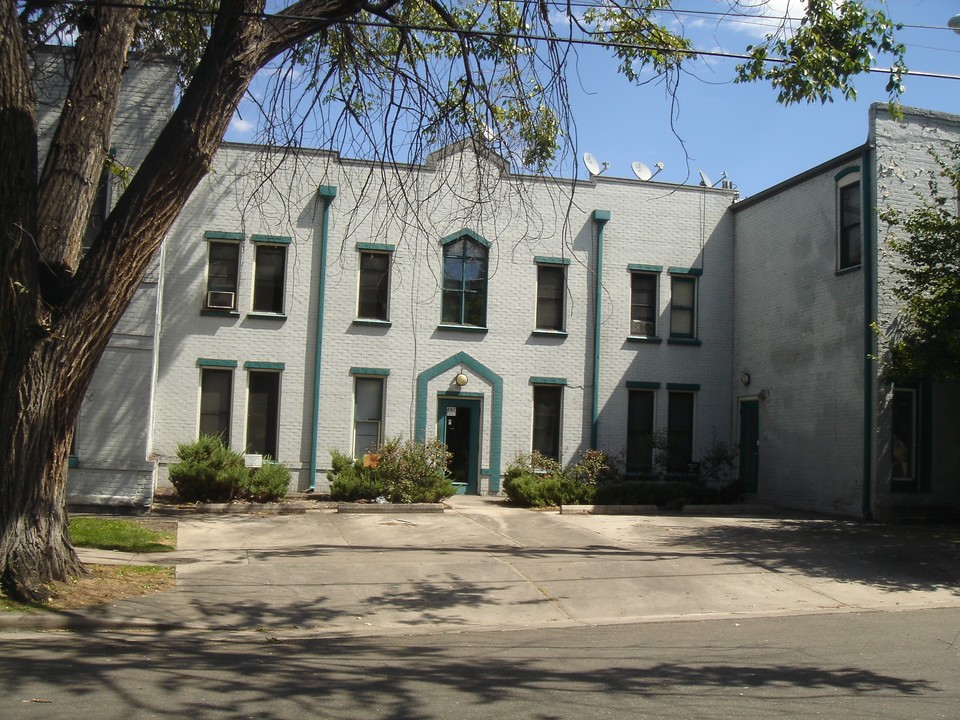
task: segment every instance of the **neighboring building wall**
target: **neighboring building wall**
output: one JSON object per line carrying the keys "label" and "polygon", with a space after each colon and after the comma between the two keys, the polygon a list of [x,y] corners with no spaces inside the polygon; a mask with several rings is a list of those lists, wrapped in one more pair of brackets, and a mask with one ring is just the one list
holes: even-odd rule
{"label": "neighboring building wall", "polygon": [[[959,384],[937,384],[928,388],[917,385],[921,419],[920,481],[914,486],[893,480],[891,427],[893,386],[881,379],[877,383],[877,408],[875,510],[882,517],[905,512],[907,508],[922,506],[960,509],[960,477],[956,474],[960,463],[960,445],[955,441],[960,432],[960,416],[957,412],[960,390]],[[930,152],[949,158],[949,149],[960,141],[960,117],[905,107],[901,119],[892,119],[885,105],[874,105],[870,111],[871,143],[875,146],[876,166],[876,192],[878,211],[894,208],[907,212],[921,204],[921,198],[930,198],[929,184],[932,174],[939,176],[939,167]],[[878,356],[884,356],[884,335],[896,331],[897,306],[892,291],[896,278],[893,269],[899,261],[887,242],[892,231],[884,221],[878,221],[877,274],[877,321],[880,331]],[[956,193],[940,178],[940,192]]]}
{"label": "neighboring building wall", "polygon": [[[618,453],[624,450],[625,375],[662,383],[663,403],[658,416],[665,425],[667,383],[697,384],[695,443],[700,451],[715,437],[729,441],[730,415],[731,222],[724,214],[734,195],[727,191],[601,179],[588,183],[510,176],[499,159],[481,159],[468,149],[435,153],[425,166],[382,167],[304,151],[297,156],[268,156],[255,147],[226,145],[217,156],[216,170],[202,184],[167,238],[155,449],[164,465],[174,460],[176,444],[197,437],[200,376],[206,366],[232,370],[231,446],[246,448],[248,363],[267,363],[282,373],[278,457],[292,468],[298,488],[309,487],[314,358],[321,272],[325,272],[317,487],[324,490],[330,449],[352,453],[355,378],[378,377],[386,380],[382,437],[436,437],[440,402],[459,397],[480,402],[480,491],[497,492],[500,474],[517,453],[531,451],[534,385],[562,383],[561,453],[566,464],[589,445],[592,409],[593,331],[596,226],[593,210],[608,210],[602,325],[600,447]],[[698,343],[646,345],[627,342],[631,263],[663,265],[659,297],[661,321],[666,323],[670,267],[699,270]],[[463,231],[490,245],[485,329],[457,327],[441,321],[444,240]],[[253,237],[259,235],[289,237],[284,317],[252,317]],[[231,313],[203,311],[209,243],[215,232],[241,238],[238,307]],[[380,249],[391,258],[388,320],[358,319],[358,277],[361,252]],[[538,262],[566,268],[563,331],[541,332],[535,328]],[[331,205],[326,267],[321,269],[322,205],[316,194],[319,186],[337,188]],[[459,390],[452,380],[462,370],[467,384]]]}
{"label": "neighboring building wall", "polygon": [[[859,268],[838,272],[837,244],[838,222],[838,183],[850,180],[863,161],[859,153],[851,153],[735,206],[734,293],[734,371],[731,375],[738,399],[759,398],[760,435],[758,499],[780,505],[844,514],[859,514],[862,502],[864,373],[864,272]],[[749,387],[735,382],[744,373],[750,374]]]}
{"label": "neighboring building wall", "polygon": [[[68,501],[72,506],[101,505],[143,508],[152,503],[155,465],[148,456],[156,354],[155,346],[158,318],[161,258],[156,257],[130,305],[114,331],[86,395],[77,426],[67,486]],[[118,163],[136,169],[173,110],[175,71],[171,63],[131,59],[125,74],[111,142],[111,150]],[[42,164],[70,81],[59,54],[44,55],[35,70],[38,86],[38,114],[40,157]],[[118,179],[112,178],[108,202],[111,206],[122,191]]]}

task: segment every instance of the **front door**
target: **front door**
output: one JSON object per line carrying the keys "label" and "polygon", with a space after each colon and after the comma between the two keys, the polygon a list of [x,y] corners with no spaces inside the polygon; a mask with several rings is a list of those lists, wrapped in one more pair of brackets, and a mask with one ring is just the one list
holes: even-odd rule
{"label": "front door", "polygon": [[451,457],[448,465],[452,481],[456,483],[465,483],[467,494],[479,494],[479,449],[480,427],[480,399],[440,398],[438,405],[438,439],[446,445]]}
{"label": "front door", "polygon": [[743,483],[746,493],[758,493],[759,455],[759,400],[743,400],[740,404],[739,467],[739,479]]}

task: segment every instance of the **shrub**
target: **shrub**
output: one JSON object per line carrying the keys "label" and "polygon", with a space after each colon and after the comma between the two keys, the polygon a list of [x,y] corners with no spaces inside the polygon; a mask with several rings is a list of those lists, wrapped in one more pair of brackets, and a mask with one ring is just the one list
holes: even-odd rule
{"label": "shrub", "polygon": [[545,507],[569,504],[592,504],[596,489],[593,485],[580,482],[563,474],[553,475],[515,474],[509,478],[505,476],[503,486],[508,498],[513,502],[526,507]]}
{"label": "shrub", "polygon": [[268,457],[264,457],[264,465],[249,473],[241,480],[239,488],[239,495],[253,502],[274,502],[285,497],[289,488],[290,478],[290,471],[283,463],[269,462]]}
{"label": "shrub", "polygon": [[357,460],[331,449],[331,498],[343,501],[370,500],[381,496],[394,503],[434,503],[456,494],[447,472],[448,453],[444,444],[437,441],[422,443],[397,438],[389,440],[367,457],[369,461]]}
{"label": "shrub", "polygon": [[621,464],[618,459],[612,458],[602,451],[589,449],[579,453],[579,461],[569,469],[568,474],[581,483],[598,484],[617,482],[622,480]]}
{"label": "shrub", "polygon": [[169,471],[170,480],[181,499],[187,502],[219,502],[232,500],[237,494],[241,483],[248,474],[242,455],[224,446],[221,439],[215,436],[201,436],[196,442],[178,444],[177,453],[180,462],[170,466]]}
{"label": "shrub", "polygon": [[252,470],[245,467],[243,455],[224,446],[222,440],[216,436],[201,436],[196,442],[178,444],[177,453],[180,462],[170,466],[169,475],[180,499],[186,502],[227,502],[236,499],[245,499],[255,502],[275,501],[284,497],[289,489],[290,471],[283,463],[265,462],[262,467]]}

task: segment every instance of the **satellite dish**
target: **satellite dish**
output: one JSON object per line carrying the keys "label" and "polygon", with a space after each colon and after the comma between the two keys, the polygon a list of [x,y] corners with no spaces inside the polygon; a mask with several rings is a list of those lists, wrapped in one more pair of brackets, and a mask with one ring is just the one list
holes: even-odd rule
{"label": "satellite dish", "polygon": [[711,187],[714,185],[710,179],[703,171],[698,169],[698,171],[700,178],[700,187]]}
{"label": "satellite dish", "polygon": [[951,29],[956,33],[960,34],[960,14],[958,14],[949,19],[947,23],[947,27]]}
{"label": "satellite dish", "polygon": [[591,176],[598,176],[604,172],[609,167],[609,163],[604,162],[602,168],[600,164],[597,160],[591,153],[588,152],[583,154],[583,160],[584,164]]}
{"label": "satellite dish", "polygon": [[633,172],[638,179],[642,181],[649,181],[653,176],[652,170],[641,162],[633,162],[631,165]]}

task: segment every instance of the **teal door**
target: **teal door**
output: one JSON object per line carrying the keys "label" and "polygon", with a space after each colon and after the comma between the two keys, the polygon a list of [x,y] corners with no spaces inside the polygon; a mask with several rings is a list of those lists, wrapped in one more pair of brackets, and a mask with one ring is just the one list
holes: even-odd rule
{"label": "teal door", "polygon": [[743,400],[740,404],[739,465],[739,479],[744,485],[747,493],[758,493],[759,461],[759,400]]}
{"label": "teal door", "polygon": [[446,444],[451,456],[448,466],[453,482],[465,483],[467,494],[479,494],[480,399],[440,398],[438,405],[438,439]]}

